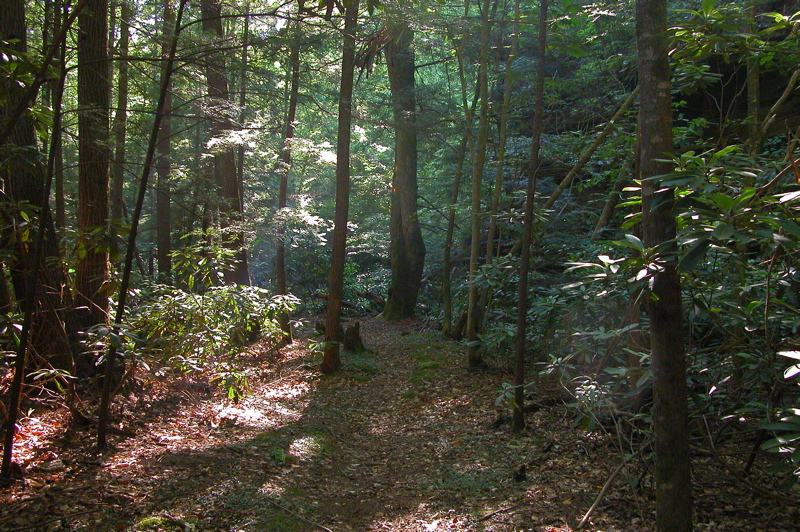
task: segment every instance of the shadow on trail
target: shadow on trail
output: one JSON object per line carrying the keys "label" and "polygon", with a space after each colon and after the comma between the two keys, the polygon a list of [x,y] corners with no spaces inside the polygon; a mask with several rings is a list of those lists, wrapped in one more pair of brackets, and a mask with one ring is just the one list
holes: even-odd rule
{"label": "shadow on trail", "polygon": [[[118,496],[95,522],[96,530],[175,530],[186,529],[215,531],[396,530],[476,529],[478,517],[496,508],[502,501],[494,495],[500,485],[511,482],[507,469],[494,469],[492,455],[500,451],[486,427],[490,418],[474,424],[476,404],[486,404],[486,396],[476,392],[459,347],[435,334],[408,333],[401,343],[373,341],[372,335],[390,326],[384,323],[368,323],[365,328],[365,342],[376,354],[344,358],[344,369],[328,377],[306,370],[281,384],[284,390],[267,387],[252,392],[241,404],[222,409],[218,427],[206,426],[193,419],[182,419],[183,430],[195,431],[192,441],[204,440],[207,446],[173,450],[181,440],[181,433],[154,435],[163,452],[138,457],[108,458],[106,467],[97,471],[96,482],[108,484],[108,492]],[[116,459],[140,470],[132,487],[116,482],[114,474]],[[296,368],[311,366],[308,356],[291,361]],[[466,447],[473,449],[469,455],[461,454]],[[474,447],[484,444],[477,456]],[[458,422],[468,418],[470,426]]]}

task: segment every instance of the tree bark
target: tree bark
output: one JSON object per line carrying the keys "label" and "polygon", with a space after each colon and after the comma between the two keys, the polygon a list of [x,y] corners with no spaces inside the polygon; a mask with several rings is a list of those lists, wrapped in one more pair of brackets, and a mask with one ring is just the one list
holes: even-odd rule
{"label": "tree bark", "polygon": [[[452,328],[452,253],[456,214],[456,206],[461,186],[466,155],[472,152],[472,122],[475,108],[480,96],[480,85],[476,84],[472,106],[469,105],[467,98],[467,86],[464,68],[463,51],[468,35],[468,29],[466,27],[458,45],[454,51],[457,59],[464,119],[464,132],[457,153],[456,167],[447,215],[447,227],[443,255],[443,277],[442,281],[443,319],[442,331],[445,336],[456,337]],[[466,0],[464,7],[464,19],[468,19],[470,12],[470,0]]]}
{"label": "tree bark", "polygon": [[381,316],[391,320],[408,317],[414,314],[423,275],[426,251],[418,219],[417,204],[417,134],[415,76],[415,59],[413,47],[413,31],[405,20],[395,20],[387,25],[391,40],[386,47],[386,59],[392,99],[395,128],[395,165],[392,192],[390,233],[391,237],[391,281],[386,305]]}
{"label": "tree bark", "polygon": [[117,105],[112,127],[114,138],[114,155],[112,167],[111,187],[110,191],[111,219],[112,224],[117,225],[123,223],[123,193],[125,178],[125,169],[129,75],[129,67],[127,59],[130,37],[130,19],[132,15],[131,3],[127,0],[121,0],[121,12],[119,21],[120,35],[117,45],[118,55],[116,62],[118,70],[117,79]]}
{"label": "tree bark", "polygon": [[528,283],[533,225],[533,217],[536,179],[540,162],[540,142],[543,125],[544,89],[547,31],[547,18],[548,0],[540,0],[539,24],[538,28],[537,71],[531,158],[528,174],[521,253],[519,270],[517,318],[516,327],[514,383],[515,388],[513,410],[513,429],[518,432],[525,427],[524,410],[525,361],[526,353],[528,298]]}
{"label": "tree bark", "polygon": [[601,239],[606,229],[612,218],[615,209],[621,197],[625,185],[628,181],[631,172],[632,158],[626,158],[618,174],[617,178],[605,204],[594,230],[593,236],[593,240],[597,241]]}
{"label": "tree bark", "polygon": [[[299,96],[300,66],[299,54],[300,42],[299,22],[295,22],[293,40],[289,52],[290,79],[289,84],[289,96],[283,145],[280,157],[281,163],[278,202],[278,209],[281,214],[280,218],[276,248],[276,293],[283,296],[288,293],[285,262],[286,254],[285,238],[286,230],[285,217],[283,212],[288,203],[288,180],[292,162],[291,144],[294,137],[296,112]],[[288,318],[284,315],[280,319],[280,326],[289,342],[292,338],[292,333]]]}
{"label": "tree bark", "polygon": [[[169,276],[171,269],[171,188],[170,182],[171,164],[171,139],[172,89],[170,81],[167,87],[165,96],[163,116],[160,126],[155,163],[157,175],[156,190],[156,242],[157,246],[156,261],[158,275],[163,278]],[[170,76],[165,76],[165,71],[171,47],[171,39],[173,38],[175,21],[175,11],[171,0],[163,0],[163,31],[161,56],[162,62],[162,76],[170,80]]]}
{"label": "tree bark", "polygon": [[589,147],[584,150],[578,161],[563,179],[545,203],[542,209],[551,209],[560,196],[570,185],[573,179],[588,161],[605,139],[614,129],[616,125],[616,121],[623,115],[630,105],[634,102],[640,91],[638,86],[628,97],[609,121],[605,125],[600,133]]}
{"label": "tree bark", "polygon": [[358,18],[359,0],[351,0],[345,4],[345,22],[343,36],[343,45],[338,117],[336,179],[336,198],[331,265],[329,276],[329,281],[325,344],[321,369],[323,373],[330,373],[340,368],[339,344],[341,340],[336,336],[340,328],[342,297],[346,251],[346,234],[349,209],[351,126],[355,60],[355,35]]}
{"label": "tree bark", "polygon": [[88,0],[85,8],[78,17],[80,31],[78,39],[78,150],[78,202],[77,217],[79,253],[76,268],[76,294],[78,307],[84,309],[79,313],[82,326],[86,327],[106,322],[108,311],[108,251],[107,240],[109,215],[108,200],[109,176],[109,112],[110,90],[107,41],[108,35],[108,0]]}
{"label": "tree bark", "polygon": [[[235,251],[235,262],[233,268],[224,272],[224,282],[245,285],[250,283],[246,244],[242,229],[236,226],[243,222],[243,200],[236,170],[235,151],[223,138],[233,127],[232,120],[232,108],[224,53],[219,51],[210,51],[205,70],[211,111],[212,136],[221,140],[221,145],[214,148],[214,171],[218,193],[222,202],[223,228],[233,226],[232,235],[225,235],[224,245]],[[202,25],[204,32],[217,39],[224,39],[220,0],[201,0]]]}
{"label": "tree bark", "polygon": [[477,142],[473,162],[471,185],[471,246],[468,283],[469,285],[467,319],[468,358],[470,367],[477,367],[485,364],[480,354],[480,341],[478,335],[478,328],[479,318],[478,291],[476,281],[479,258],[481,223],[482,218],[481,205],[481,189],[488,137],[488,114],[489,102],[487,72],[488,64],[489,32],[490,21],[489,16],[490,0],[483,0],[482,5],[481,44],[478,78],[480,94],[480,109]]}
{"label": "tree bark", "polygon": [[642,205],[644,246],[658,249],[659,270],[652,281],[652,294],[648,304],[654,391],[654,419],[656,462],[655,470],[656,490],[656,530],[664,532],[689,532],[692,528],[692,506],[689,443],[687,427],[687,392],[680,282],[677,269],[676,228],[673,190],[660,187],[657,177],[672,170],[671,164],[664,161],[673,148],[671,112],[670,71],[668,56],[666,0],[636,0],[636,24],[639,76],[641,91],[638,132],[639,152],[638,168],[642,182]]}
{"label": "tree bark", "polygon": [[[0,192],[0,199],[12,205],[30,204],[38,208],[38,217],[30,216],[27,221],[20,213],[15,213],[2,230],[3,241],[13,243],[14,258],[7,261],[17,302],[25,317],[14,363],[14,375],[7,397],[4,446],[0,475],[3,481],[9,480],[18,409],[29,346],[33,351],[47,356],[53,366],[68,370],[75,374],[71,352],[75,328],[70,318],[73,309],[54,226],[49,215],[49,195],[55,157],[53,147],[59,143],[60,105],[55,107],[54,126],[47,172],[40,164],[33,119],[29,114],[17,112],[29,89],[5,76],[0,82],[0,94],[6,96],[0,108],[0,123],[10,134],[0,139],[0,179],[5,185]],[[27,53],[27,37],[24,1],[19,0],[0,2],[0,34],[8,41],[7,46],[16,53]],[[60,104],[63,85],[61,78],[53,91],[54,102]],[[25,226],[28,221],[33,229],[28,239],[17,228]],[[3,303],[7,311],[11,311],[10,297],[4,297]],[[39,267],[46,262],[50,267]],[[55,40],[53,46],[61,45]]]}

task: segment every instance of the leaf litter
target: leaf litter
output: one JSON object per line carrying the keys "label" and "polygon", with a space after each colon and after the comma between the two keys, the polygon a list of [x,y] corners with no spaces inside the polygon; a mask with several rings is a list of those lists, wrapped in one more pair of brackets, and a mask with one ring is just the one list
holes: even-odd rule
{"label": "leaf litter", "polygon": [[[465,349],[417,319],[394,322],[362,320],[362,335],[371,353],[343,357],[343,370],[331,376],[322,376],[310,339],[301,339],[276,354],[266,345],[255,345],[237,361],[252,370],[248,393],[236,403],[201,377],[176,375],[153,378],[116,402],[113,448],[102,455],[92,451],[94,431],[72,425],[62,409],[23,419],[14,456],[26,469],[25,479],[0,492],[0,531],[270,531],[397,531],[568,532],[578,525],[610,477],[617,473],[583,527],[591,532],[646,531],[654,529],[652,464],[640,456],[624,466],[611,436],[576,428],[572,413],[559,402],[527,415],[528,428],[515,434],[502,421],[503,407],[494,406],[503,381],[511,378],[498,371],[468,372]],[[797,500],[762,489],[773,481],[760,469],[742,482],[740,464],[699,454],[693,458],[697,530],[790,531],[800,522]],[[531,388],[543,405],[560,392],[544,380]]]}

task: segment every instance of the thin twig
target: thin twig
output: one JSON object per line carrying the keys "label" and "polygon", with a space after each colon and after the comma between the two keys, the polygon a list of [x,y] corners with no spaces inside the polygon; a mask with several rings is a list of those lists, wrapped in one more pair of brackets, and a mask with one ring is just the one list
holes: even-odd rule
{"label": "thin twig", "polygon": [[520,506],[521,505],[517,504],[508,507],[499,509],[488,514],[478,519],[478,522],[482,522],[487,520],[496,515],[516,508]]}
{"label": "thin twig", "polygon": [[294,512],[272,500],[268,498],[267,501],[271,504],[283,511],[304,522],[322,530],[326,532],[333,532],[332,530],[322,525],[308,519]]}
{"label": "thin twig", "polygon": [[603,487],[592,505],[588,510],[580,522],[574,529],[578,530],[582,529],[591,515],[596,509],[602,500],[607,491],[616,477],[632,459],[640,455],[643,449],[649,448],[650,443],[648,442],[640,446],[637,452],[625,458],[622,462],[612,473],[605,483]]}

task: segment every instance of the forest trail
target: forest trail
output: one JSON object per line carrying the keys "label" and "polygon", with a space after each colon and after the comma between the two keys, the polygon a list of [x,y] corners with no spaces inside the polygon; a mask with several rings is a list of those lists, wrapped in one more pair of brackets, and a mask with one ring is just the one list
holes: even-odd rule
{"label": "forest trail", "polygon": [[[343,356],[344,368],[332,377],[319,375],[319,358],[305,338],[276,354],[258,345],[237,359],[239,366],[252,368],[248,393],[236,404],[207,381],[159,378],[120,399],[120,433],[114,436],[115,449],[99,456],[90,452],[93,434],[88,430],[55,433],[44,427],[22,427],[23,438],[41,430],[38,448],[28,448],[27,482],[1,494],[0,530],[75,531],[362,531],[567,531],[580,520],[620,461],[610,439],[577,430],[563,407],[546,408],[528,416],[529,428],[517,435],[507,425],[493,425],[502,409],[494,404],[505,376],[497,372],[469,373],[463,348],[415,320],[389,323],[370,319],[362,321],[362,335],[371,354]],[[651,530],[651,489],[636,490],[631,486],[642,470],[641,465],[628,467],[610,488],[585,530],[622,531]],[[704,495],[708,530],[789,530],[789,514],[773,512],[720,484]],[[523,463],[527,468],[526,479],[514,478]],[[697,473],[713,477],[705,465],[697,465]]]}

